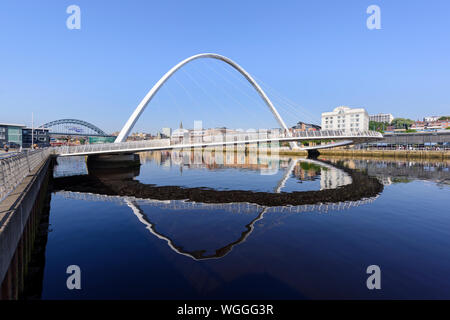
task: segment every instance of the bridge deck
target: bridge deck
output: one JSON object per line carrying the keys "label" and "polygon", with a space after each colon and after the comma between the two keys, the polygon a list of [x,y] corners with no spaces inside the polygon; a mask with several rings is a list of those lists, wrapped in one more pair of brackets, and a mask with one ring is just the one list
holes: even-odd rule
{"label": "bridge deck", "polygon": [[328,148],[382,139],[383,135],[381,133],[373,131],[350,132],[340,131],[312,131],[310,132],[301,132],[291,136],[267,133],[263,132],[218,135],[207,137],[195,137],[191,138],[187,137],[181,140],[167,139],[160,139],[140,141],[73,146],[66,146],[54,148],[54,153],[60,156],[91,155],[102,154],[110,154],[131,153],[147,151],[212,147],[245,144],[254,144],[270,142],[314,141],[321,140],[327,140],[331,142],[314,146],[299,148],[301,150]]}

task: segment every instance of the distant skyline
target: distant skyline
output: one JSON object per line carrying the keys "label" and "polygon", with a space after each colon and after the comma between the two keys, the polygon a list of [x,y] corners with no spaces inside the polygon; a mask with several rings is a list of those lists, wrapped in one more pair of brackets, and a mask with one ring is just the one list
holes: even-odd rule
{"label": "distant skyline", "polygon": [[[181,60],[198,53],[212,52],[224,55],[237,62],[258,80],[290,127],[299,121],[320,123],[320,114],[341,105],[365,108],[369,114],[391,113],[396,117],[416,119],[434,115],[448,115],[450,111],[450,41],[449,1],[267,1],[146,1],[17,1],[5,0],[0,11],[0,122],[30,124],[33,111],[36,125],[63,118],[74,118],[91,122],[107,132],[119,131],[143,97],[162,75]],[[202,120],[205,127],[264,128],[276,127],[277,123],[260,98],[237,72],[218,61],[196,61],[182,69],[159,91],[131,132],[155,132],[164,127],[177,128],[181,120],[186,127],[193,127],[194,120]],[[66,8],[73,3],[81,8],[81,30],[69,30],[66,26]],[[369,30],[366,26],[367,6],[377,4],[381,10],[381,30]]]}

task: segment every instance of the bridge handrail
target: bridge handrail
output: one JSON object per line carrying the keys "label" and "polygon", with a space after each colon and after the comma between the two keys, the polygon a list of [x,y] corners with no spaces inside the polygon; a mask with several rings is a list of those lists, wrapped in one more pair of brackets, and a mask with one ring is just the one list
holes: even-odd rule
{"label": "bridge handrail", "polygon": [[13,154],[9,156],[3,157],[0,160],[0,202],[4,200],[23,180],[27,175],[44,161],[46,160],[51,153],[51,148],[44,149],[25,151]]}
{"label": "bridge handrail", "polygon": [[[234,212],[238,212],[253,213],[257,210],[268,208],[257,204],[233,202],[227,203],[206,203],[192,202],[184,200],[159,200],[124,196],[112,195],[107,195],[91,193],[70,191],[58,191],[58,194],[67,199],[71,199],[87,201],[96,201],[113,202],[120,205],[126,205],[125,200],[137,201],[161,208],[176,210],[188,210],[190,209],[201,210],[214,208]],[[350,209],[352,207],[356,207],[374,202],[378,197],[378,195],[373,197],[350,201],[330,203],[308,204],[292,206],[280,206],[270,207],[268,212],[300,212],[316,210],[321,211]]]}
{"label": "bridge handrail", "polygon": [[170,144],[169,139],[153,139],[155,140],[132,141],[128,142],[116,143],[111,143],[93,144],[73,146],[65,146],[57,147],[53,148],[55,154],[64,154],[83,153],[90,152],[113,151],[120,151],[126,149],[136,149],[148,147],[156,147],[169,146]]}

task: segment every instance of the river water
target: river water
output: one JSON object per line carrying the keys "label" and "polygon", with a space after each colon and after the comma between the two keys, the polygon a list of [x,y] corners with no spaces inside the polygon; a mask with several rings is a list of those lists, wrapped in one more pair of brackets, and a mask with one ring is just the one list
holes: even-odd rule
{"label": "river water", "polygon": [[[140,153],[140,166],[126,169],[97,169],[87,166],[83,158],[60,158],[55,168],[50,213],[50,230],[46,247],[42,299],[343,299],[352,298],[385,299],[450,298],[450,180],[449,163],[333,158],[308,159],[268,156],[252,158],[244,155],[223,159],[205,156],[196,162],[190,153],[170,152]],[[81,271],[81,290],[69,290],[65,282],[70,275],[65,272],[69,265],[78,265]],[[369,276],[365,270],[371,265],[378,265],[381,271],[381,289],[368,290],[366,281]]]}

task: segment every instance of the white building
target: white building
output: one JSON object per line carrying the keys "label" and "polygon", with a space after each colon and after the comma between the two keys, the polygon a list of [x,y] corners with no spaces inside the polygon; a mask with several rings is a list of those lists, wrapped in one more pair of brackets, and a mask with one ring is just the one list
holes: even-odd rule
{"label": "white building", "polygon": [[428,117],[424,117],[423,120],[425,122],[433,122],[439,120],[440,116],[426,116]]}
{"label": "white building", "polygon": [[169,137],[170,138],[172,133],[172,129],[167,127],[163,128],[162,128],[161,132],[165,137]]}
{"label": "white building", "polygon": [[179,128],[172,131],[170,138],[178,141],[182,141],[184,139],[188,139],[189,137],[189,130],[183,128],[182,122],[180,122],[180,124]]}
{"label": "white building", "polygon": [[369,130],[369,116],[366,110],[362,108],[350,108],[346,106],[339,106],[331,112],[326,112],[322,113],[321,124],[322,130],[334,130],[357,131]]}
{"label": "white building", "polygon": [[388,113],[389,114],[383,114],[379,113],[381,114],[371,115],[369,117],[369,121],[382,122],[386,122],[390,124],[394,120],[394,116],[392,114]]}

